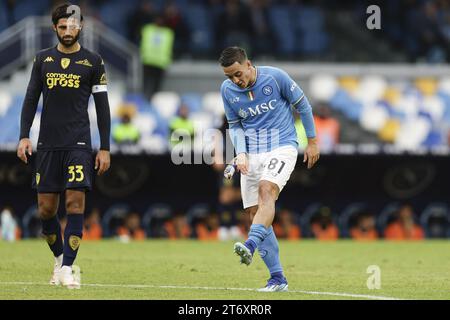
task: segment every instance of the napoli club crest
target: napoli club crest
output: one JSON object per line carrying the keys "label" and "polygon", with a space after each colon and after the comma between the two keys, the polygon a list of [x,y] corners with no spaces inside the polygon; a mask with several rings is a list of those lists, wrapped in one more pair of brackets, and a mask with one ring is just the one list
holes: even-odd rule
{"label": "napoli club crest", "polygon": [[264,86],[262,90],[262,92],[265,94],[263,95],[270,96],[272,94],[273,90],[271,86],[267,85],[268,86]]}

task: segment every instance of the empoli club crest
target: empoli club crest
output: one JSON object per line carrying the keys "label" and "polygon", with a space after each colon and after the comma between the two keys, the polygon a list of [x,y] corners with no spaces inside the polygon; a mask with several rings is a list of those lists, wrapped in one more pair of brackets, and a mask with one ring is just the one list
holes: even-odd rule
{"label": "empoli club crest", "polygon": [[68,58],[62,58],[61,61],[61,65],[63,69],[65,69],[69,66],[70,62],[70,59]]}

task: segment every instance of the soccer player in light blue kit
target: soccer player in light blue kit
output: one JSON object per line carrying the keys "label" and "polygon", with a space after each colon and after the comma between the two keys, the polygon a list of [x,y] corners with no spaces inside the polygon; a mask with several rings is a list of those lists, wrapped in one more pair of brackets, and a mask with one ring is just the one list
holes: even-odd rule
{"label": "soccer player in light blue kit", "polygon": [[293,109],[299,112],[308,138],[308,144],[305,149],[303,162],[307,162],[308,170],[319,160],[319,149],[317,144],[314,121],[311,107],[301,88],[289,76],[285,71],[274,67],[262,66],[254,67],[243,49],[238,47],[229,47],[222,51],[219,61],[228,79],[222,83],[221,92],[229,128],[229,133],[237,155],[234,161],[237,170],[241,172],[241,190],[244,209],[251,216],[252,224],[245,244],[239,242],[234,245],[234,252],[239,255],[242,263],[249,265],[257,248],[270,273],[270,278],[265,287],[258,290],[264,292],[287,291],[288,285],[279,258],[279,246],[272,227],[272,223],[275,215],[275,203],[281,191],[286,184],[295,166],[298,154],[297,136],[294,124]]}

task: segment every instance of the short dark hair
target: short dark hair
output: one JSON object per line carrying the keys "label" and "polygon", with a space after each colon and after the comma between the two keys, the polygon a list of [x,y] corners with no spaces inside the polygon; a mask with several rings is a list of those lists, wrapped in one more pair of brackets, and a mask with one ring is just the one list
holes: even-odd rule
{"label": "short dark hair", "polygon": [[219,61],[222,67],[227,67],[235,63],[235,62],[239,62],[241,64],[247,59],[247,55],[244,49],[236,46],[232,46],[234,47],[229,47],[223,50],[220,56]]}
{"label": "short dark hair", "polygon": [[[67,11],[68,7],[72,5],[71,3],[67,3],[60,5],[53,10],[52,15],[52,19],[53,25],[57,25],[59,20],[65,18],[69,18],[74,13],[68,13]],[[80,13],[80,17],[81,21],[79,22],[83,21],[83,17]]]}

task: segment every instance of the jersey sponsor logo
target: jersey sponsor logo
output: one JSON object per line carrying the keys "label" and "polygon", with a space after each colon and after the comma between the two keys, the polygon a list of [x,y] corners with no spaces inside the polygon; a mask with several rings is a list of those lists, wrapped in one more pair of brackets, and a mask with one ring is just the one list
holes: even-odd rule
{"label": "jersey sponsor logo", "polygon": [[102,85],[106,85],[107,83],[106,75],[104,72],[100,78],[100,84]]}
{"label": "jersey sponsor logo", "polygon": [[46,62],[54,62],[54,59],[50,56],[49,56],[43,61]]}
{"label": "jersey sponsor logo", "polygon": [[264,86],[262,90],[263,94],[267,96],[270,96],[272,94],[273,90],[273,88],[269,85],[265,86]]}
{"label": "jersey sponsor logo", "polygon": [[232,97],[234,98],[230,98],[229,101],[232,105],[233,104],[237,102],[239,102],[239,97]]}
{"label": "jersey sponsor logo", "polygon": [[81,240],[81,238],[77,236],[73,235],[72,234],[69,238],[69,244],[72,250],[77,250],[80,244]]}
{"label": "jersey sponsor logo", "polygon": [[273,99],[268,102],[265,102],[255,106],[256,107],[249,107],[248,109],[250,116],[254,116],[259,115],[263,113],[269,112],[270,110],[274,110],[275,108],[276,99]]}
{"label": "jersey sponsor logo", "polygon": [[290,91],[293,92],[297,86],[298,85],[294,82],[293,82],[290,88]]}
{"label": "jersey sponsor logo", "polygon": [[83,59],[85,60],[81,60],[74,62],[77,64],[86,66],[91,67],[92,67],[92,65],[89,61],[88,59]]}
{"label": "jersey sponsor logo", "polygon": [[63,69],[66,69],[70,64],[70,59],[68,58],[62,58],[61,61],[61,65]]}
{"label": "jersey sponsor logo", "polygon": [[79,75],[72,74],[54,73],[47,73],[46,76],[46,82],[48,89],[52,89],[56,86],[66,87],[70,88],[74,88],[76,89],[80,87],[81,76]]}
{"label": "jersey sponsor logo", "polygon": [[240,109],[238,113],[240,117],[244,119],[247,118],[248,114],[248,112],[247,112],[241,108]]}

